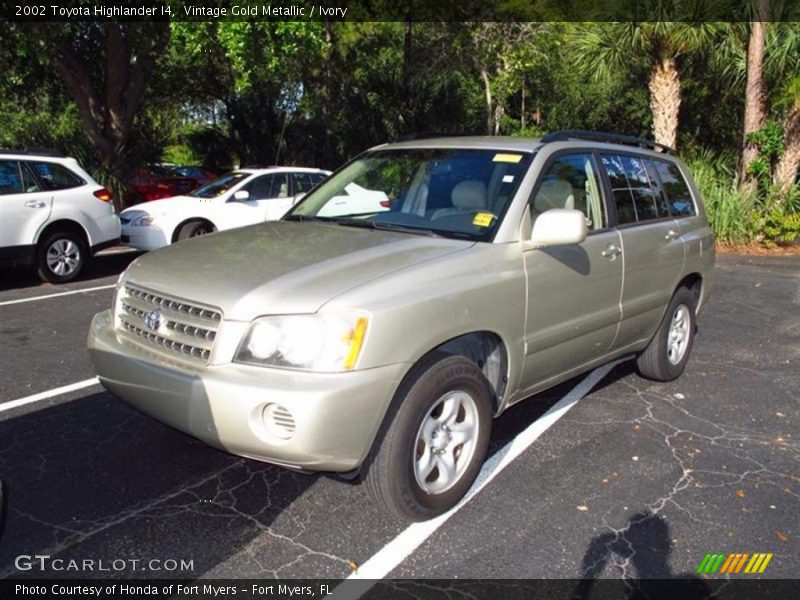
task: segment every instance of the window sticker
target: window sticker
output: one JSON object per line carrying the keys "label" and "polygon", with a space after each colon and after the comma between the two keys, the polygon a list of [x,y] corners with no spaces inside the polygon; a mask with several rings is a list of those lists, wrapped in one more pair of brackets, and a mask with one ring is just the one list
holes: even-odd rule
{"label": "window sticker", "polygon": [[515,177],[512,175],[504,175],[502,179],[503,183],[511,183],[513,182]]}
{"label": "window sticker", "polygon": [[489,227],[491,224],[494,217],[493,213],[483,212],[478,212],[474,217],[472,223],[477,226],[482,227]]}
{"label": "window sticker", "polygon": [[497,153],[493,158],[493,162],[499,162],[510,163],[515,164],[520,162],[522,158],[522,154]]}

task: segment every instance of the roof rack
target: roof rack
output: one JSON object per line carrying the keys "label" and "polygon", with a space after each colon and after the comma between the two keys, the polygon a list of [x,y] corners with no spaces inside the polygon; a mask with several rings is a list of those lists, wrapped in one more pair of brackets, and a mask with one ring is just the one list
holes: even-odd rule
{"label": "roof rack", "polygon": [[553,132],[541,138],[541,143],[572,140],[583,140],[633,146],[649,149],[668,154],[673,154],[674,150],[670,147],[653,141],[637,137],[618,134],[601,132],[576,130],[566,130]]}
{"label": "roof rack", "polygon": [[54,148],[34,147],[27,147],[29,148],[14,149],[0,148],[0,153],[8,154],[29,155],[34,155],[65,158],[65,156],[62,152]]}

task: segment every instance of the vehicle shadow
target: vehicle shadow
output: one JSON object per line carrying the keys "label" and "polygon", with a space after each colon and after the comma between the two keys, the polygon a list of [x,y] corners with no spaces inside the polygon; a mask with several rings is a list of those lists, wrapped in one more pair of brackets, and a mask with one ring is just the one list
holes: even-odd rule
{"label": "vehicle shadow", "polygon": [[[134,259],[141,256],[142,252],[131,250],[129,251],[98,254],[86,265],[82,273],[69,284],[89,282],[117,275],[123,271]],[[41,281],[32,267],[25,268],[19,267],[0,267],[0,291],[42,287],[58,291],[62,286]]]}
{"label": "vehicle shadow", "polygon": [[[645,598],[652,600],[679,598],[683,600],[696,600],[711,597],[711,590],[705,581],[690,573],[672,573],[668,562],[672,548],[669,526],[664,518],[646,510],[631,517],[625,527],[619,531],[602,534],[593,539],[585,552],[581,567],[581,579],[571,596],[572,600],[587,600],[594,597],[601,598],[609,597],[610,588],[614,589],[613,597],[634,599]],[[600,579],[610,564],[625,576],[623,583],[617,580]]]}
{"label": "vehicle shadow", "polygon": [[[280,518],[290,520],[297,516],[282,514],[320,479],[226,454],[141,415],[106,393],[101,392],[0,421],[0,477],[4,482],[6,507],[5,531],[0,546],[0,578],[125,577],[199,577],[241,552]],[[120,561],[159,559],[193,560],[191,571],[144,571],[130,562],[112,572],[26,569],[16,566],[17,557],[38,555],[81,562],[85,559]],[[271,549],[280,555],[280,542]],[[338,575],[346,572],[344,563]]]}

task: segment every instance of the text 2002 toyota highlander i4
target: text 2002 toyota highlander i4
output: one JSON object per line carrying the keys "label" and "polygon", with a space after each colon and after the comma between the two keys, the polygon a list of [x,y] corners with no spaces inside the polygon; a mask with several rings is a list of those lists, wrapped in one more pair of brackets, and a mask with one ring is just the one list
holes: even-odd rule
{"label": "text 2002 toyota highlander i4", "polygon": [[[696,314],[708,298],[714,265],[714,241],[696,189],[684,165],[663,148],[639,139],[581,132],[560,132],[541,139],[465,137],[409,140],[373,148],[339,170],[292,209],[285,219],[189,240],[137,259],[119,279],[113,308],[94,317],[87,344],[103,386],[142,412],[228,452],[296,469],[360,474],[378,502],[405,519],[424,520],[454,506],[472,484],[486,455],[493,418],[514,403],[618,356],[635,355],[641,375],[666,382],[682,374],[692,348]],[[360,199],[342,202],[351,183],[371,194],[385,194],[389,207],[364,213]]]}

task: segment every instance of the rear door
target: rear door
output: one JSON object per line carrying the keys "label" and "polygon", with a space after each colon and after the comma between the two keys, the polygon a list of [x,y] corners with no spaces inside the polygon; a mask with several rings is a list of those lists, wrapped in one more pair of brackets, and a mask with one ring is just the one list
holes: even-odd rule
{"label": "rear door", "polygon": [[44,187],[34,174],[29,164],[24,161],[0,159],[0,245],[6,258],[15,258],[18,253],[28,251],[33,244],[37,233],[48,220],[52,209],[53,194]]}
{"label": "rear door", "polygon": [[677,221],[673,218],[650,158],[630,154],[620,153],[603,153],[601,157],[616,216],[617,228],[621,237],[624,278],[622,294],[622,321],[615,345],[615,349],[638,345],[650,339],[659,323],[683,270],[684,248]]}

